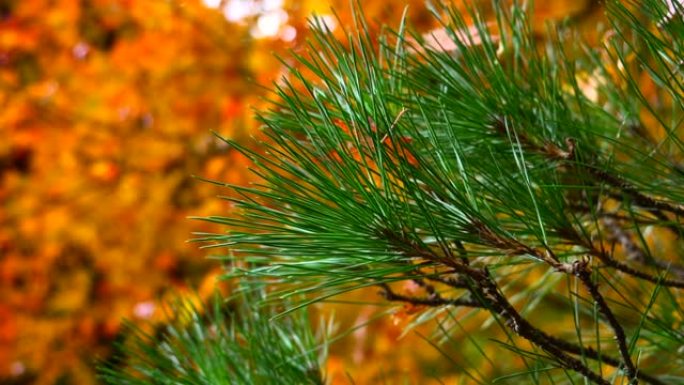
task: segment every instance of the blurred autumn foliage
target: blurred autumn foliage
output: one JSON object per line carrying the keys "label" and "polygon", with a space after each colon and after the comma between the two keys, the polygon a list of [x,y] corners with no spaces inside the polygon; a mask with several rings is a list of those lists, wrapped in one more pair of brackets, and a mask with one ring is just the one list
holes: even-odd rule
{"label": "blurred autumn foliage", "polygon": [[[115,0],[0,0],[0,176],[0,383],[94,384],[93,360],[106,357],[123,319],[161,319],[159,303],[170,290],[211,290],[216,263],[205,260],[207,253],[185,243],[193,231],[207,230],[207,224],[187,220],[186,216],[217,214],[230,208],[215,197],[221,190],[193,179],[192,174],[233,183],[245,183],[250,179],[239,156],[215,142],[211,129],[237,140],[255,133],[251,107],[258,107],[265,92],[257,84],[269,84],[283,74],[284,65],[272,55],[277,52],[287,60],[287,49],[305,50],[306,18],[313,13],[326,14],[331,27],[351,22],[348,2],[253,0],[205,1],[195,0],[153,1]],[[381,373],[394,370],[420,383],[426,363],[438,359],[439,353],[415,335],[398,340],[411,309],[404,309],[366,329],[360,329],[336,347],[329,365],[333,382],[346,382],[347,371],[360,383],[372,383]],[[364,3],[364,12],[371,21],[396,23],[407,4],[414,25],[425,30],[433,28],[422,0],[398,4],[390,1]],[[537,1],[540,29],[544,18],[580,15],[587,19],[598,12],[586,1]],[[334,306],[341,324],[357,324],[374,318],[374,308]],[[374,365],[355,369],[362,361],[379,359]],[[331,5],[339,12],[337,22],[330,14]]]}

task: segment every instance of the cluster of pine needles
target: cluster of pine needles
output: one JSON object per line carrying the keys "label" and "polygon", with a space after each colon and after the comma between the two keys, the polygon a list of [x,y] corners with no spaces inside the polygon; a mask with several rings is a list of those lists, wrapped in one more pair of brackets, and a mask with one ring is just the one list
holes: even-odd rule
{"label": "cluster of pine needles", "polygon": [[[227,268],[226,277],[243,281],[233,298],[215,300],[205,310],[183,309],[185,319],[152,336],[139,332],[124,361],[104,366],[103,377],[115,384],[274,384],[325,383],[325,354],[329,342],[320,326],[315,333],[305,307],[353,290],[375,288],[386,301],[408,304],[422,310],[415,323],[437,323],[431,344],[446,352],[444,345],[479,342],[458,337],[460,322],[485,314],[488,320],[482,333],[501,332],[499,362],[522,361],[526,370],[489,377],[477,368],[461,367],[463,383],[598,384],[684,384],[684,221],[684,10],[678,1],[610,1],[606,3],[607,21],[599,46],[582,43],[581,35],[566,25],[550,26],[544,37],[530,27],[530,14],[521,6],[495,0],[489,14],[472,6],[464,14],[447,5],[431,8],[447,39],[414,33],[403,19],[398,28],[373,35],[361,14],[342,40],[337,40],[322,21],[313,19],[314,37],[277,87],[270,109],[259,114],[267,140],[249,145],[225,141],[250,159],[259,182],[247,187],[227,185],[235,210],[230,215],[200,218],[226,226],[222,234],[197,234],[197,240],[218,251]],[[421,289],[408,292],[402,289],[407,281]]]}

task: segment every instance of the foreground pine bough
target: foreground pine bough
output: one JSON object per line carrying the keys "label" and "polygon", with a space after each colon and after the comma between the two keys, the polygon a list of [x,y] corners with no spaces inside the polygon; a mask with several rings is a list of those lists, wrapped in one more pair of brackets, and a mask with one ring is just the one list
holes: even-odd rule
{"label": "foreground pine bough", "polygon": [[129,385],[172,384],[204,384],[208,385],[229,384],[241,385],[264,384],[324,385],[320,361],[326,357],[325,345],[315,336],[307,313],[302,311],[294,312],[274,323],[272,318],[279,314],[276,306],[258,306],[265,300],[263,287],[257,283],[244,282],[240,294],[234,295],[229,302],[218,294],[200,308],[187,298],[174,302],[175,317],[163,328],[151,333],[130,324],[128,328],[132,338],[119,344],[113,357],[100,367],[100,377],[106,384]]}
{"label": "foreground pine bough", "polygon": [[[559,29],[542,40],[532,32],[525,12],[519,7],[505,8],[499,1],[491,18],[474,11],[466,17],[447,7],[434,10],[450,40],[408,34],[403,23],[398,31],[373,38],[362,18],[346,42],[338,42],[320,22],[310,49],[280,86],[272,110],[260,115],[268,139],[257,151],[226,141],[251,159],[262,182],[251,187],[230,186],[239,196],[235,216],[202,218],[228,226],[226,234],[199,234],[199,241],[228,250],[229,276],[264,282],[272,299],[305,295],[296,308],[355,289],[377,286],[387,300],[419,306],[437,319],[460,319],[469,308],[487,312],[510,337],[503,344],[511,356],[520,355],[529,369],[510,381],[536,383],[571,383],[583,379],[596,384],[630,383],[667,384],[684,383],[682,289],[684,285],[683,228],[684,200],[684,72],[684,13],[680,3],[651,0],[631,3],[608,1],[610,28],[601,47],[582,47],[572,31]],[[575,330],[559,330],[527,315],[553,302],[575,326]],[[424,294],[405,294],[399,289],[403,281],[414,281]],[[466,373],[477,384],[494,380]],[[536,274],[534,285],[524,280],[528,274]],[[304,77],[301,67],[316,76]]]}

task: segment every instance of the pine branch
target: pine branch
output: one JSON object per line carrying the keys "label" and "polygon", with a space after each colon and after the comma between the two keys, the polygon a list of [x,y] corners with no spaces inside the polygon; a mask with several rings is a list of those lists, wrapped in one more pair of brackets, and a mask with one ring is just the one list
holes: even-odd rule
{"label": "pine branch", "polygon": [[[538,252],[530,248],[526,248],[528,252],[535,254],[539,258],[544,260],[556,270],[579,277],[599,306],[600,310],[608,320],[616,335],[616,339],[623,361],[599,353],[591,347],[579,346],[549,335],[541,330],[534,327],[520,315],[500,293],[498,288],[486,271],[478,272],[470,270],[469,278],[477,280],[479,289],[473,292],[473,296],[483,302],[466,299],[446,299],[439,296],[432,296],[428,298],[419,298],[397,294],[386,284],[379,284],[383,289],[382,295],[389,301],[397,301],[424,306],[449,306],[482,307],[492,309],[499,315],[506,319],[506,324],[517,334],[529,340],[560,359],[565,367],[576,371],[596,383],[608,383],[595,373],[571,357],[563,355],[558,355],[558,350],[580,355],[617,367],[625,367],[631,379],[629,384],[637,384],[639,379],[651,384],[659,385],[666,384],[654,377],[637,370],[630,358],[624,331],[590,277],[590,271],[586,261],[577,261],[571,264],[558,262],[557,258],[541,256]],[[417,247],[414,245],[406,248],[425,257],[426,255],[417,251]],[[440,256],[433,256],[432,260],[439,260]],[[396,242],[399,237],[392,237]],[[507,242],[501,240],[497,242]]]}
{"label": "pine branch", "polygon": [[[597,179],[619,189],[624,193],[632,197],[639,206],[655,210],[656,217],[661,220],[668,220],[660,211],[669,211],[680,216],[679,207],[657,201],[642,194],[635,188],[625,181],[594,166],[583,166],[582,168],[587,171]],[[591,250],[592,255],[597,257],[608,266],[630,275],[669,287],[684,288],[684,280],[663,279],[635,269],[613,258],[603,251],[599,251],[593,245],[589,246],[586,242],[581,242]],[[521,144],[530,149],[545,154],[551,160],[575,161],[575,140],[566,138],[567,149],[563,149],[549,142],[542,146],[534,144],[524,133],[516,132],[515,134]],[[503,119],[497,118],[494,125],[497,131],[502,134],[509,135],[507,123]],[[577,163],[572,165],[577,168]],[[573,237],[575,241],[579,238]]]}
{"label": "pine branch", "polygon": [[[569,382],[580,376],[593,383],[608,384],[593,364],[618,367],[632,385],[640,381],[660,385],[665,381],[643,372],[683,374],[673,362],[654,358],[658,351],[668,356],[679,339],[672,320],[652,316],[651,307],[684,313],[670,289],[684,288],[678,265],[667,265],[638,248],[621,226],[650,224],[680,232],[681,224],[670,219],[683,214],[681,177],[675,169],[676,160],[684,156],[684,144],[676,134],[684,118],[679,79],[672,70],[684,48],[674,43],[681,32],[669,23],[660,29],[643,27],[640,23],[660,23],[657,0],[648,0],[633,10],[611,0],[615,44],[605,47],[564,47],[568,35],[554,34],[542,51],[524,10],[495,8],[496,37],[475,8],[467,17],[447,6],[434,10],[450,42],[448,51],[437,48],[416,33],[409,39],[403,27],[393,37],[371,37],[364,24],[342,44],[320,25],[308,54],[295,56],[311,77],[292,65],[289,76],[279,85],[273,110],[260,116],[268,141],[261,152],[227,141],[252,161],[260,183],[250,187],[232,187],[240,198],[230,198],[237,208],[234,216],[205,218],[231,228],[226,234],[201,234],[201,241],[228,248],[229,276],[257,278],[272,283],[272,298],[286,297],[295,292],[310,295],[300,306],[350,290],[379,285],[386,300],[426,308],[458,306],[486,309],[506,331],[526,340],[545,355],[530,355],[564,369]],[[531,308],[557,292],[559,275],[571,277],[586,288],[592,299],[566,308],[577,329],[577,344],[559,337],[558,331],[536,327],[513,306],[516,296],[528,295]],[[625,304],[643,318],[636,326],[619,319],[589,272],[603,266],[630,276],[627,283],[650,282],[657,285],[653,294],[636,284],[631,289],[650,300],[648,306],[640,308],[643,301]],[[615,336],[617,359],[583,342],[580,318],[586,313],[605,320]],[[657,145],[625,127],[625,121],[638,121],[646,110],[668,135]],[[540,268],[547,273],[538,282],[517,284],[515,294],[502,283],[525,271],[522,267]],[[647,76],[667,95],[658,101],[672,101],[672,106],[655,106],[637,84]],[[395,292],[388,282],[411,279],[426,295],[409,295]],[[596,98],[586,96],[578,83],[582,71],[597,79]],[[603,246],[610,240],[620,242],[628,252],[625,262]],[[636,22],[634,11],[644,8],[652,19]],[[639,347],[640,368],[632,362],[629,348]],[[659,277],[650,266],[674,273],[675,278]],[[624,285],[618,280],[605,275],[599,284]],[[619,211],[593,210],[619,203]],[[598,265],[589,266],[586,256],[593,256]],[[597,342],[604,332],[595,327]],[[606,56],[618,63],[611,69]]]}
{"label": "pine branch", "polygon": [[[489,274],[488,269],[477,269],[467,266],[461,262],[439,256],[425,250],[396,234],[386,231],[384,233],[398,249],[413,256],[419,256],[428,260],[441,262],[448,265],[474,282],[470,293],[479,300],[471,307],[485,307],[495,314],[504,318],[506,325],[516,334],[528,340],[550,354],[557,360],[562,367],[575,371],[596,384],[606,385],[611,384],[580,361],[564,353],[562,348],[558,347],[555,340],[547,338],[546,334],[534,327],[519,314],[499,291],[498,287]],[[425,299],[412,298],[399,295],[391,291],[387,285],[383,286],[387,300],[398,300],[410,303],[424,305],[444,305],[469,306],[458,300],[445,300],[441,298]],[[511,247],[532,251],[527,246],[494,236],[483,225],[479,224],[482,233],[485,233],[487,237],[499,247]],[[563,265],[559,263],[555,267],[561,270]]]}
{"label": "pine branch", "polygon": [[305,311],[293,313],[277,322],[270,320],[277,313],[274,307],[261,305],[264,298],[263,287],[248,286],[244,281],[242,288],[228,301],[218,294],[202,307],[195,307],[188,298],[180,298],[172,305],[176,312],[175,317],[152,334],[130,324],[128,328],[128,338],[117,347],[118,352],[113,359],[100,365],[100,377],[105,384],[120,385],[171,384],[198,385],[234,384],[291,384],[324,385],[325,381],[320,363],[324,359],[325,345],[316,341],[309,318]]}

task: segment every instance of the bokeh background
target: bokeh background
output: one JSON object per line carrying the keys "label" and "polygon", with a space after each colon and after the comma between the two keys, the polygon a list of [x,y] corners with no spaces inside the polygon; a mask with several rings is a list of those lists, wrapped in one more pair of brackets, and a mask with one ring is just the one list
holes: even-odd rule
{"label": "bokeh background", "polygon": [[[252,135],[259,135],[252,111],[264,105],[265,87],[285,73],[275,54],[288,61],[289,50],[301,51],[308,33],[307,16],[319,13],[336,34],[352,17],[347,0],[0,0],[0,384],[95,384],[94,363],[109,356],[112,342],[121,336],[121,320],[163,322],[162,301],[172,293],[211,292],[220,267],[195,245],[186,243],[193,231],[216,231],[209,225],[186,217],[225,213],[231,207],[215,197],[226,192],[193,179],[192,175],[242,184],[250,180],[242,159],[215,140],[210,131],[245,142]],[[347,373],[360,384],[373,382],[378,376],[397,373],[412,383],[429,383],[436,362],[443,360],[439,352],[414,334],[399,338],[412,309],[404,309],[349,336],[334,347],[328,367],[333,383],[349,383]],[[423,32],[436,28],[422,0],[394,1],[362,1],[363,10],[374,26],[396,24],[407,4],[413,25]],[[594,29],[601,14],[600,6],[588,0],[536,0],[537,27],[542,30],[545,20],[569,17]],[[374,318],[373,306],[328,305],[341,324],[359,324]],[[333,18],[332,6],[340,19]]]}

